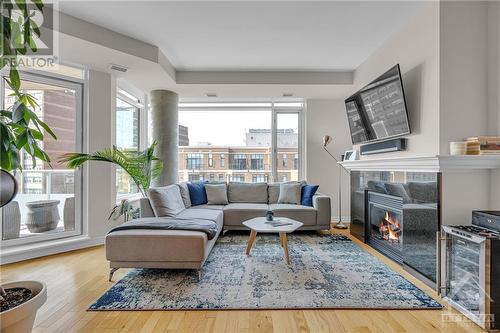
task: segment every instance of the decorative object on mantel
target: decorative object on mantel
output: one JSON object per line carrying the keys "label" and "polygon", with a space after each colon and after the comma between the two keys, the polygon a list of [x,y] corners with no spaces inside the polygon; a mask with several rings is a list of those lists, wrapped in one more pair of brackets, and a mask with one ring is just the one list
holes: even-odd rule
{"label": "decorative object on mantel", "polygon": [[450,155],[466,155],[467,151],[467,142],[462,141],[458,141],[456,142],[450,142]]}
{"label": "decorative object on mantel", "polygon": [[349,150],[345,152],[342,159],[340,160],[345,161],[351,161],[358,160],[358,151],[356,150]]}
{"label": "decorative object on mantel", "polygon": [[479,145],[478,150],[478,154],[483,155],[500,155],[500,136],[478,136],[476,137],[470,137],[466,139],[468,145],[473,142]]}
{"label": "decorative object on mantel", "polygon": [[[328,135],[324,135],[323,138],[323,148],[337,163],[338,169],[339,167],[338,180],[339,185],[338,189],[338,193],[339,215],[339,219],[338,223],[335,224],[334,227],[340,229],[347,229],[348,227],[342,221],[342,198],[341,200],[342,192],[342,181],[341,183],[342,177],[342,169],[343,169],[349,174],[350,174],[349,170],[348,170],[341,164],[339,164],[339,161],[328,151],[327,147],[332,141],[332,137]],[[347,156],[344,157],[347,159]]]}

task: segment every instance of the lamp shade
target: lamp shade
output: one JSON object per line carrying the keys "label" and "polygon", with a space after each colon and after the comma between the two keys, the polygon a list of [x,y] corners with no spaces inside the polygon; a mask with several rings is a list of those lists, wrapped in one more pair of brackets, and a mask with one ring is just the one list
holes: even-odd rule
{"label": "lamp shade", "polygon": [[329,145],[332,141],[332,137],[328,135],[324,135],[323,138],[323,147],[325,147]]}

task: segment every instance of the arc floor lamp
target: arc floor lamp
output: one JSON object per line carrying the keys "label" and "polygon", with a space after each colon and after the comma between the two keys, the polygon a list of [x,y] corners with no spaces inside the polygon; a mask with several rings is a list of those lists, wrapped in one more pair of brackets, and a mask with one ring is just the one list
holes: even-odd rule
{"label": "arc floor lamp", "polygon": [[337,165],[339,169],[338,176],[338,201],[339,209],[338,207],[339,216],[339,220],[334,226],[335,228],[342,229],[348,229],[347,225],[343,223],[342,218],[342,183],[341,179],[342,173],[342,169],[343,169],[349,174],[350,174],[349,170],[346,169],[343,165],[338,163],[339,162],[337,158],[336,158],[328,151],[327,147],[332,141],[332,137],[328,135],[324,135],[323,138],[323,149],[337,162],[336,165]]}

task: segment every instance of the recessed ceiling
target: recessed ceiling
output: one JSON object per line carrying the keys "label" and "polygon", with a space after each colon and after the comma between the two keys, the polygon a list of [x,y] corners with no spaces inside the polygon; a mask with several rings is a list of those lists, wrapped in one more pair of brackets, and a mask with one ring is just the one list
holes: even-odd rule
{"label": "recessed ceiling", "polygon": [[398,30],[421,7],[421,2],[403,1],[334,1],[330,2],[290,1],[269,2],[265,1],[202,2],[138,1],[61,1],[58,6],[61,11],[84,20],[159,47],[177,70],[316,70],[327,71],[355,69],[370,55],[394,32]]}

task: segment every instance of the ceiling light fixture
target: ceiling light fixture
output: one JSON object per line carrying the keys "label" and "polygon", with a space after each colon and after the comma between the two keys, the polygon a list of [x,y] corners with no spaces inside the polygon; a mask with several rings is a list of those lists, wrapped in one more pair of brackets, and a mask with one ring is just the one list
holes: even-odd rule
{"label": "ceiling light fixture", "polygon": [[208,97],[214,98],[218,96],[217,95],[216,93],[206,93],[205,95]]}
{"label": "ceiling light fixture", "polygon": [[294,94],[292,93],[283,93],[282,96],[285,97],[293,97]]}

